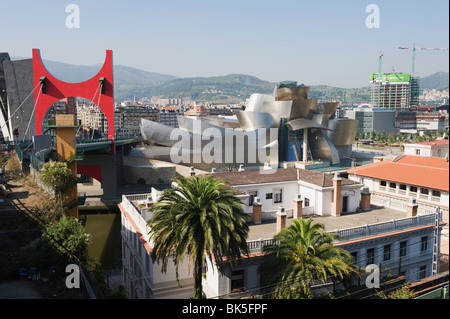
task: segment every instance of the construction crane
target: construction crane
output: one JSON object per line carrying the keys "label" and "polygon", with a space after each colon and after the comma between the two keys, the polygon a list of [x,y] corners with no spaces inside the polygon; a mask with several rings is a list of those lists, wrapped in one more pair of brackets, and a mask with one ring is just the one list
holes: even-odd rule
{"label": "construction crane", "polygon": [[438,50],[445,51],[450,49],[448,48],[429,48],[417,47],[417,49],[414,43],[413,48],[405,47],[399,47],[399,49],[404,50],[408,50],[412,49],[413,51],[412,68],[412,72],[411,76],[413,77],[414,76],[415,68],[415,59],[416,49],[423,50]]}
{"label": "construction crane", "polygon": [[382,57],[384,56],[383,53],[380,53],[379,56],[378,55],[376,59],[379,60],[379,73],[381,73],[382,65]]}
{"label": "construction crane", "polygon": [[[383,53],[379,52],[381,53],[377,56],[377,58],[379,61],[379,73],[378,75],[381,79],[382,77],[382,73],[381,75],[382,67],[382,57],[384,56]],[[381,87],[381,81],[378,85],[378,92],[377,107],[380,107],[380,103]]]}

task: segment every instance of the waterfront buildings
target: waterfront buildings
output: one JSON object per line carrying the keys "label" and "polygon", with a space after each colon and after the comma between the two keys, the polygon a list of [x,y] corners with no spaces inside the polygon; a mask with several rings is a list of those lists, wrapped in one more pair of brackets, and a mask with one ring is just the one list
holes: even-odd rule
{"label": "waterfront buildings", "polygon": [[[176,128],[178,125],[177,116],[181,114],[179,108],[174,106],[156,107],[149,107],[138,105],[131,105],[127,106],[116,106],[114,111],[115,134],[120,137],[135,136],[140,136],[141,132],[140,127],[141,120],[144,119],[160,123],[167,126]],[[80,103],[78,107],[77,117],[84,129],[97,130],[101,133],[106,133],[108,130],[108,122],[104,114],[99,108],[94,105],[85,103]]]}

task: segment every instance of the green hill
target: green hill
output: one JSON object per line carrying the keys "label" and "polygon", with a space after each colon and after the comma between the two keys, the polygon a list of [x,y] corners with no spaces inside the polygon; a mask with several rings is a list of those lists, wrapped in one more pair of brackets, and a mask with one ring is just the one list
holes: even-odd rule
{"label": "green hill", "polygon": [[126,99],[131,99],[135,95],[137,99],[143,97],[158,96],[176,98],[185,98],[189,97],[194,100],[199,100],[223,103],[237,103],[246,99],[253,93],[272,93],[276,84],[261,80],[253,76],[238,74],[230,74],[230,75],[211,77],[180,78],[162,83],[146,85],[136,85],[132,86],[121,84],[116,84],[115,97],[118,101]]}
{"label": "green hill", "polygon": [[421,78],[420,83],[420,88],[423,89],[429,89],[444,90],[448,88],[449,88],[449,73],[447,72],[438,72],[429,76]]}
{"label": "green hill", "polygon": [[[238,74],[231,74],[222,76],[206,77],[179,78],[175,76],[150,72],[120,65],[114,65],[115,101],[120,102],[126,100],[132,100],[135,96],[137,100],[144,97],[160,96],[164,98],[190,98],[194,100],[231,104],[243,102],[254,93],[270,94],[279,83],[271,83],[250,75]],[[370,88],[345,89],[323,85],[311,86],[309,97],[327,101],[344,101],[357,103],[368,102],[370,98]],[[50,72],[57,77],[68,82],[79,82],[84,81],[96,75],[101,66],[79,66],[51,61],[44,61]],[[449,74],[445,72],[440,72],[421,79],[421,88],[432,88],[443,89],[448,88],[448,80]]]}

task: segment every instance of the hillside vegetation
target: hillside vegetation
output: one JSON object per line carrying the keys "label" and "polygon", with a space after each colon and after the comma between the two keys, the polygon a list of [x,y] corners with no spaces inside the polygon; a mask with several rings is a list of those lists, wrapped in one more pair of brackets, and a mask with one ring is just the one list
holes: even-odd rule
{"label": "hillside vegetation", "polygon": [[[175,76],[145,71],[138,69],[120,65],[114,65],[115,101],[120,102],[126,100],[132,100],[135,96],[137,100],[144,97],[160,96],[164,98],[190,98],[194,100],[215,102],[229,104],[243,102],[253,93],[260,93],[271,94],[279,83],[273,83],[262,80],[250,75],[234,74],[210,77],[179,78]],[[370,91],[369,87],[346,89],[322,85],[311,86],[309,97],[327,101],[352,101],[356,103],[366,102],[370,101]],[[90,66],[79,66],[51,61],[44,61],[45,65],[53,75],[68,82],[82,82],[96,75],[101,67],[100,65]],[[432,89],[443,90],[449,87],[449,72],[438,72],[429,76],[422,77],[420,83],[421,89]]]}

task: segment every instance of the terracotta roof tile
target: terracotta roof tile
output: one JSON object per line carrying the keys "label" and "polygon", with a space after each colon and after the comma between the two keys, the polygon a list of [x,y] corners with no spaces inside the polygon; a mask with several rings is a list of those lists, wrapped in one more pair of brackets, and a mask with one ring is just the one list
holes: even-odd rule
{"label": "terracotta roof tile", "polygon": [[350,169],[346,172],[353,174],[390,181],[423,187],[440,190],[449,191],[449,164],[447,160],[442,158],[413,156],[399,156],[392,160],[388,160],[362,166]]}
{"label": "terracotta roof tile", "polygon": [[[325,174],[321,172],[310,171],[303,169],[290,168],[284,169],[280,168],[276,170],[266,171],[249,171],[237,172],[215,173],[214,177],[222,179],[228,182],[231,186],[244,185],[268,183],[281,182],[295,181],[299,180],[313,184],[322,187],[332,187],[333,183],[332,180],[334,176],[330,174]],[[343,178],[342,181],[342,185],[358,184],[356,182]]]}

